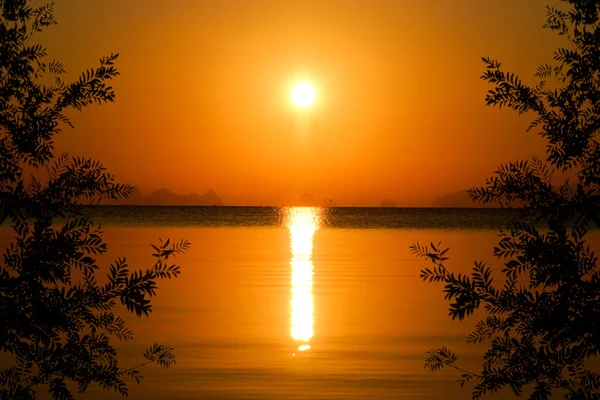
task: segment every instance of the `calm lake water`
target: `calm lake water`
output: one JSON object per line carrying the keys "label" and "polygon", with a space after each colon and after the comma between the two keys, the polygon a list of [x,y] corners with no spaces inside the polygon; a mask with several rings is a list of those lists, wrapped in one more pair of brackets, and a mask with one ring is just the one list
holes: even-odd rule
{"label": "calm lake water", "polygon": [[[128,314],[127,321],[136,334],[134,342],[118,344],[122,366],[138,365],[144,348],[156,342],[172,345],[176,349],[177,365],[167,371],[153,366],[144,367],[142,384],[130,383],[130,398],[150,399],[471,399],[470,388],[459,389],[455,370],[429,373],[423,367],[426,350],[446,345],[457,352],[464,368],[475,370],[486,347],[467,345],[465,338],[477,321],[477,315],[466,322],[451,322],[440,286],[421,282],[418,271],[427,264],[410,254],[409,246],[416,242],[441,241],[450,248],[450,269],[469,272],[475,260],[484,260],[500,269],[501,265],[491,254],[497,239],[497,228],[504,218],[501,210],[450,209],[305,208],[231,207],[103,207],[84,210],[95,220],[102,223],[110,252],[101,260],[104,264],[124,255],[133,269],[149,267],[152,260],[150,243],[157,243],[159,238],[186,239],[193,243],[190,251],[176,259],[183,266],[180,278],[160,282],[151,318],[138,319]],[[84,398],[118,398],[116,394],[92,390]],[[598,244],[598,231],[593,231],[590,240]],[[512,398],[511,393],[502,393],[494,398]],[[6,245],[6,229],[2,244]]]}

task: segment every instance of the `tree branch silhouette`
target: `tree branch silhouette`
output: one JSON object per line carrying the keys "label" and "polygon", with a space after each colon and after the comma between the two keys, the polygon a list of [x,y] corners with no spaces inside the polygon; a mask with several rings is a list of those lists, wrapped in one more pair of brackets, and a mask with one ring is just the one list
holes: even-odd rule
{"label": "tree branch silhouette", "polygon": [[[64,126],[72,126],[65,113],[69,110],[82,110],[89,105],[113,102],[116,94],[108,82],[120,75],[114,64],[119,55],[114,54],[101,58],[97,68],[85,71],[75,82],[63,82],[64,66],[56,60],[46,62],[46,50],[42,44],[29,45],[33,36],[56,24],[52,3],[33,8],[28,0],[0,0],[0,165],[0,224],[10,225],[15,237],[3,253],[0,272],[0,349],[11,361],[0,369],[0,399],[35,398],[37,385],[46,385],[53,399],[73,399],[68,383],[73,383],[82,394],[92,383],[127,396],[128,390],[124,378],[141,379],[139,368],[151,363],[167,368],[175,364],[174,348],[156,343],[143,354],[145,361],[133,368],[120,368],[112,339],[131,340],[134,333],[126,327],[125,320],[114,313],[115,307],[122,306],[138,317],[148,316],[152,309],[151,298],[156,295],[157,280],[176,278],[180,273],[180,266],[170,262],[171,258],[188,250],[191,245],[186,241],[172,242],[168,239],[152,246],[154,261],[150,268],[131,272],[125,258],[115,259],[106,272],[95,259],[108,251],[100,228],[80,212],[79,206],[84,203],[97,204],[103,199],[116,199],[129,196],[132,186],[118,183],[98,160],[55,154],[53,140]],[[35,172],[46,169],[47,179],[38,180]],[[100,285],[96,278],[107,273],[107,283]]]}
{"label": "tree branch silhouette", "polygon": [[[597,257],[586,240],[589,229],[600,226],[600,0],[566,0],[567,11],[547,6],[547,19],[544,27],[568,39],[571,47],[556,49],[553,65],[541,64],[535,75],[537,85],[524,84],[519,76],[502,68],[500,62],[484,56],[485,72],[481,78],[494,86],[485,97],[486,105],[511,108],[521,114],[535,115],[530,127],[548,142],[545,159],[535,157],[501,164],[484,187],[470,189],[469,194],[474,201],[499,204],[508,211],[506,226],[500,229],[500,239],[493,253],[505,266],[498,272],[479,260],[470,274],[455,274],[446,268],[448,249],[433,243],[425,247],[417,243],[411,246],[411,251],[434,265],[421,271],[423,281],[445,284],[443,291],[448,302],[450,318],[463,320],[483,306],[487,315],[467,338],[467,343],[488,345],[479,374],[462,371],[461,385],[472,379],[476,381],[472,394],[474,400],[508,386],[518,397],[531,384],[530,399],[546,399],[556,392],[564,394],[566,399],[600,399],[600,374],[594,371],[589,361],[598,355],[600,346],[600,274]],[[430,350],[425,366],[433,371],[449,366],[456,369],[455,354],[444,348]],[[505,284],[496,285],[493,276],[501,272]],[[560,182],[560,173],[569,177]],[[547,87],[548,79],[556,88]]]}

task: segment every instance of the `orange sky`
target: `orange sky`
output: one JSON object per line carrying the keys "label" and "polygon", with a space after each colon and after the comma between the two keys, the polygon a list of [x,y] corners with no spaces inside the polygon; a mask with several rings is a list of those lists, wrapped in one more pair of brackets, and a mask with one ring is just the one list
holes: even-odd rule
{"label": "orange sky", "polygon": [[[482,183],[500,162],[542,153],[545,144],[532,133],[524,133],[530,119],[509,111],[484,107],[484,96],[489,87],[479,78],[484,68],[480,56],[492,56],[530,82],[538,65],[551,60],[553,51],[560,43],[552,32],[542,29],[547,1],[506,0],[499,2],[475,0],[373,1],[335,1],[179,0],[175,1],[65,0],[55,4],[59,25],[44,35],[50,57],[63,61],[72,79],[83,69],[96,66],[99,58],[111,52],[121,53],[117,65],[122,75],[113,83],[117,94],[116,103],[87,109],[72,115],[76,130],[67,129],[57,140],[57,150],[100,159],[119,180],[139,186],[144,193],[163,187],[179,193],[216,191],[226,204],[282,204],[309,192],[318,200],[331,197],[337,205],[377,205],[386,197],[403,206],[429,206],[434,198]],[[310,112],[299,110],[289,100],[290,86],[299,79],[312,81],[319,97]]]}

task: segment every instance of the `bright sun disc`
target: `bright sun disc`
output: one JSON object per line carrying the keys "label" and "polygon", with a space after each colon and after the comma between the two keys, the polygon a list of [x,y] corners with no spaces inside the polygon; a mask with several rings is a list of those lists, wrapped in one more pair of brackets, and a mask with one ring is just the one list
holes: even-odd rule
{"label": "bright sun disc", "polygon": [[315,97],[315,90],[310,84],[305,82],[301,82],[294,85],[292,89],[291,96],[292,100],[297,106],[302,107],[307,107],[313,104]]}

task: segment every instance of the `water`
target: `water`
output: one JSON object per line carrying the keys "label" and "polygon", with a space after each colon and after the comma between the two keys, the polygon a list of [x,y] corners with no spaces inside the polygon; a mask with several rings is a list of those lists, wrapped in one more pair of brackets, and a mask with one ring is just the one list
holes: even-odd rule
{"label": "water", "polygon": [[[135,206],[104,206],[83,208],[83,212],[94,220],[102,221],[104,225],[126,227],[151,227],[155,226],[168,227],[267,227],[280,226],[282,222],[282,209],[275,207],[187,207]],[[431,208],[384,208],[340,207],[323,210],[321,226],[327,228],[366,229],[495,229],[506,220],[506,211],[499,209]]]}
{"label": "water", "polygon": [[[496,266],[502,266],[492,256],[498,226],[502,221],[502,210],[440,209],[384,209],[352,208],[330,209],[245,207],[103,207],[84,209],[84,213],[102,223],[110,252],[100,261],[105,266],[115,257],[125,256],[133,269],[150,267],[151,243],[157,243],[159,238],[186,239],[193,243],[190,251],[176,259],[182,266],[182,275],[176,280],[161,281],[151,317],[138,319],[123,312],[136,335],[134,342],[118,344],[119,357],[123,367],[138,365],[144,348],[156,342],[172,345],[176,349],[177,365],[167,371],[153,366],[144,367],[142,384],[129,383],[131,399],[471,399],[469,388],[459,389],[456,371],[429,373],[422,368],[426,350],[446,345],[456,352],[463,368],[476,370],[486,346],[467,345],[465,338],[477,321],[477,317],[461,323],[449,320],[441,286],[423,283],[418,277],[424,261],[411,255],[408,247],[415,242],[441,241],[450,248],[450,269],[469,272],[475,260],[485,260]],[[119,397],[93,387],[84,397],[95,399]],[[0,238],[3,248],[9,237],[6,229]],[[513,398],[509,392],[495,398]],[[599,242],[596,230],[590,239]]]}

